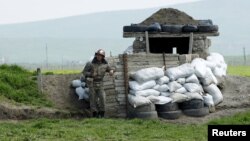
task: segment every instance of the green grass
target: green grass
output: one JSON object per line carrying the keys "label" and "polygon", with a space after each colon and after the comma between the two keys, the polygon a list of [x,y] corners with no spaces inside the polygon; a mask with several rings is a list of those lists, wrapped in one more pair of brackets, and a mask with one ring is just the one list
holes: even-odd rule
{"label": "green grass", "polygon": [[231,75],[237,76],[250,77],[250,66],[229,66],[228,69],[228,74]]}
{"label": "green grass", "polygon": [[43,94],[39,93],[38,89],[37,88],[37,84],[35,80],[32,80],[32,73],[16,65],[1,65],[0,68],[0,93],[1,99],[6,98],[13,101],[18,103],[22,103],[27,105],[46,106],[51,106],[51,102],[48,101]]}
{"label": "green grass", "polygon": [[[16,140],[58,140],[62,141],[75,140],[86,140],[91,141],[108,140],[119,141],[131,140],[135,141],[139,140],[146,141],[151,141],[153,140],[158,141],[167,140],[191,141],[195,140],[199,141],[206,140],[205,126],[199,125],[189,125],[185,126],[181,125],[169,124],[156,120],[145,120],[145,121],[137,119],[133,120],[109,119],[95,119],[73,120],[55,120],[42,119],[38,120],[24,121],[16,123],[5,122],[0,124],[0,130],[1,134],[0,137],[1,141],[12,139],[13,141]],[[195,130],[197,132],[192,132]]]}
{"label": "green grass", "polygon": [[45,70],[41,72],[46,75],[61,74],[80,74],[81,72],[81,70]]}
{"label": "green grass", "polygon": [[213,120],[205,124],[176,124],[168,123],[158,120],[145,120],[135,119],[131,120],[119,119],[85,119],[81,120],[65,119],[44,119],[21,121],[4,121],[0,122],[0,141],[10,140],[14,141],[31,140],[33,141],[38,140],[52,141],[56,140],[65,141],[71,140],[72,141],[76,140],[100,141],[104,140],[121,141],[133,140],[134,141],[161,141],[165,140],[172,141],[203,141],[207,140],[207,125],[235,124],[240,125],[250,124],[250,112],[245,112],[230,117],[222,118],[217,120]]}

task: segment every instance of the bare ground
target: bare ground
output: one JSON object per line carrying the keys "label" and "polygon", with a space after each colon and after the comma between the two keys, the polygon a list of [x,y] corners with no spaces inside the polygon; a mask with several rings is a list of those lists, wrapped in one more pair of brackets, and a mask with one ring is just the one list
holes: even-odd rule
{"label": "bare ground", "polygon": [[[70,88],[70,82],[75,79],[79,78],[79,74],[77,75],[59,75],[43,76],[43,91],[47,96],[54,104],[54,108],[43,108],[27,106],[17,106],[9,104],[4,102],[0,103],[0,119],[23,119],[43,117],[54,118],[72,118],[76,117],[79,118],[89,117],[90,114],[88,109],[85,109],[88,107],[88,103],[82,100],[78,100],[78,97],[74,94],[74,89]],[[232,76],[228,76],[225,80],[225,87],[222,92],[224,98],[223,102],[216,106],[216,112],[210,114],[204,117],[191,117],[183,116],[178,119],[174,120],[166,120],[160,119],[166,122],[175,123],[188,123],[195,124],[208,122],[209,120],[216,119],[227,116],[233,115],[240,112],[249,111],[250,109],[250,78],[244,77]]]}

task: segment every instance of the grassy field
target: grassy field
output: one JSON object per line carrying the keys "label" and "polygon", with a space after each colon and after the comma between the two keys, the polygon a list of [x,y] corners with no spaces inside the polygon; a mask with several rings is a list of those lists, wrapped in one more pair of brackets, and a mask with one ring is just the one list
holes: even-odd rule
{"label": "grassy field", "polygon": [[45,96],[38,91],[36,81],[32,79],[32,73],[18,66],[14,65],[1,65],[0,68],[0,99],[4,100],[5,99],[12,100],[13,102],[22,103],[27,105],[44,106],[51,106],[51,102],[47,101],[45,97]]}
{"label": "grassy field", "polygon": [[81,70],[45,70],[41,72],[43,73],[41,74],[46,74],[44,75],[48,74],[46,75],[53,74],[80,74],[81,72]]}
{"label": "grassy field", "polygon": [[187,124],[187,125],[167,123],[163,121],[157,120],[145,120],[135,119],[131,120],[119,119],[85,119],[79,120],[67,119],[44,119],[21,121],[0,121],[0,141],[6,141],[10,140],[15,141],[27,141],[31,140],[34,141],[38,140],[51,141],[77,141],[81,140],[92,141],[100,141],[104,140],[119,141],[125,141],[129,140],[138,141],[162,141],[166,140],[171,141],[207,141],[207,125],[230,124],[240,124],[244,125],[246,124],[250,125],[250,112],[246,112],[229,117],[218,119],[220,120],[213,120],[208,123],[204,124]]}
{"label": "grassy field", "polygon": [[230,75],[241,76],[245,76],[250,77],[250,66],[229,66],[228,69],[228,74]]}

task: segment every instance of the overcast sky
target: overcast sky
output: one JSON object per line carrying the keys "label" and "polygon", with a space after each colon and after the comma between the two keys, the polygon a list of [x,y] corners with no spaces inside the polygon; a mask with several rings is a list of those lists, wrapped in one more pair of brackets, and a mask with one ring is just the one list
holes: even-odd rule
{"label": "overcast sky", "polygon": [[108,11],[120,10],[137,9],[149,8],[158,7],[164,7],[168,5],[178,4],[181,3],[199,1],[197,0],[0,0],[0,24],[4,24],[17,23],[34,21],[52,19],[63,17],[78,15],[92,13]]}

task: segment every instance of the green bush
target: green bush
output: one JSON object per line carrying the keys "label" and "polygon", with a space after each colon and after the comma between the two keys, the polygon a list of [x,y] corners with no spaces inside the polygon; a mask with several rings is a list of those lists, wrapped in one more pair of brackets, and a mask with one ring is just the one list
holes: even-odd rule
{"label": "green bush", "polygon": [[16,65],[1,65],[0,68],[0,95],[1,95],[9,99],[19,103],[23,103],[28,105],[47,106],[51,106],[51,102],[48,101],[43,94],[40,93],[37,88],[37,83],[32,78],[32,73],[25,69]]}

